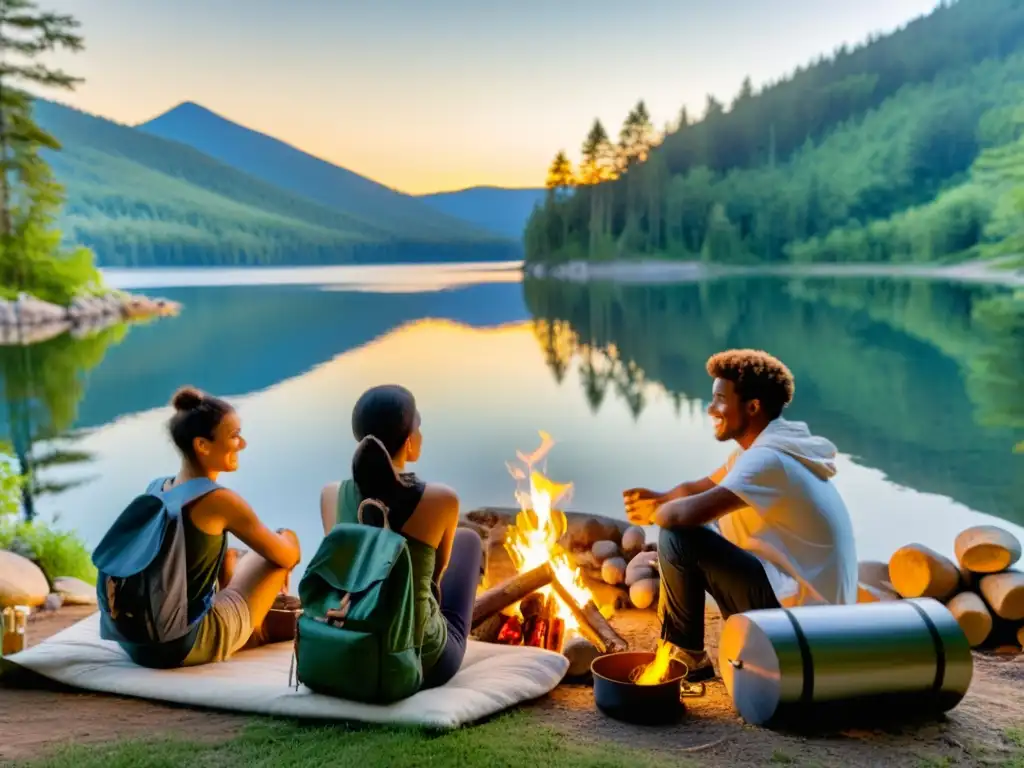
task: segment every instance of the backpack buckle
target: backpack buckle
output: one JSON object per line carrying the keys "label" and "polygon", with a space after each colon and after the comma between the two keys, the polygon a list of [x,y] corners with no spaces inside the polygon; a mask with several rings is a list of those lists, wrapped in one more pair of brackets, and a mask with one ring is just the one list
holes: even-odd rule
{"label": "backpack buckle", "polygon": [[336,628],[342,628],[344,624],[351,606],[351,597],[350,593],[344,593],[338,608],[328,610],[323,621]]}

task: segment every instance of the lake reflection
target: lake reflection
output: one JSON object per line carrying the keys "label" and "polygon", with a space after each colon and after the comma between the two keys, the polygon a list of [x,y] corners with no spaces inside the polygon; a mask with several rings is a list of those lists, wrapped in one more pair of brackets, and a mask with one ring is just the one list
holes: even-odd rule
{"label": "lake reflection", "polygon": [[[743,279],[658,287],[509,282],[507,275],[446,278],[415,288],[388,281],[356,285],[318,284],[192,286],[151,291],[185,304],[181,317],[81,341],[61,339],[26,350],[0,348],[8,405],[4,431],[42,460],[60,447],[68,460],[52,459],[36,473],[38,511],[79,529],[92,545],[120,510],[156,474],[175,471],[177,459],[164,430],[170,394],[186,382],[229,398],[238,405],[249,444],[238,473],[223,480],[244,494],[270,525],[296,528],[308,557],[319,541],[317,501],[321,485],[346,474],[353,447],[349,410],[365,387],[399,381],[415,391],[423,414],[424,450],[417,472],[458,488],[465,507],[514,504],[514,484],[504,464],[520,449],[534,448],[542,429],[557,439],[547,467],[554,480],[576,483],[572,507],[621,517],[621,490],[631,485],[667,486],[708,473],[731,449],[714,441],[704,409],[711,385],[703,366],[709,354],[727,347],[762,347],[783,358],[797,376],[796,398],[789,414],[835,442],[842,453],[836,482],[853,513],[860,558],[883,558],[912,539],[951,554],[953,536],[966,525],[1002,517],[1021,536],[1024,455],[1013,451],[1024,438],[1024,300],[996,289],[928,282],[854,279]],[[74,443],[49,439],[74,430]]]}

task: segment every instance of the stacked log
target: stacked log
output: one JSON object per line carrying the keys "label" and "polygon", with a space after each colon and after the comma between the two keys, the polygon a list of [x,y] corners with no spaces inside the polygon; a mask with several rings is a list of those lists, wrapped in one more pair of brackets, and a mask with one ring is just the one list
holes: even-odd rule
{"label": "stacked log", "polygon": [[[1012,567],[1021,559],[1021,544],[1014,535],[996,526],[984,525],[969,528],[961,532],[954,543],[956,563],[922,544],[912,544],[901,548],[894,553],[888,564],[889,583],[902,598],[931,597],[942,601],[956,618],[972,648],[982,648],[1016,642],[1017,651],[1024,649],[1024,573]],[[861,565],[862,588],[865,573],[872,570]]]}
{"label": "stacked log", "polygon": [[[620,652],[628,649],[628,644],[616,633],[593,600],[581,606],[557,579],[550,564],[546,563],[530,571],[520,573],[478,595],[474,604],[471,635],[474,639],[504,644],[525,645],[561,652],[566,639],[564,618],[559,617],[558,599],[566,606],[578,623],[580,633],[599,653]],[[549,585],[552,592],[547,594],[541,592]]]}

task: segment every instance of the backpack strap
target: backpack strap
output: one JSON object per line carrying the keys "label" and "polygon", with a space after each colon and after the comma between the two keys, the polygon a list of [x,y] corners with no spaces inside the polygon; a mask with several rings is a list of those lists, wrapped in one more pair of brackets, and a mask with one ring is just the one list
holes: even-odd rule
{"label": "backpack strap", "polygon": [[195,478],[185,482],[166,491],[158,490],[155,495],[161,498],[166,506],[171,510],[179,511],[189,504],[221,487],[220,485],[207,478]]}

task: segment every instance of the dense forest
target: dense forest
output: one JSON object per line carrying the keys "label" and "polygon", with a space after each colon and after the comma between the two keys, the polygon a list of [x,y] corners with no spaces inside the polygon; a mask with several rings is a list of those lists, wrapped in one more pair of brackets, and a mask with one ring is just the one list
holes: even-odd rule
{"label": "dense forest", "polygon": [[798,383],[790,417],[809,422],[860,464],[882,470],[895,483],[951,497],[976,509],[1024,523],[1018,500],[1024,491],[1024,480],[1014,448],[1024,448],[1024,402],[1018,392],[1024,376],[1024,302],[1007,290],[930,281],[903,281],[846,277],[756,280],[735,278],[676,285],[645,286],[526,278],[525,294],[538,342],[555,379],[564,386],[580,387],[595,413],[613,398],[622,399],[637,419],[655,397],[667,392],[678,408],[704,409],[712,384],[705,368],[707,357],[723,349],[747,346],[771,350],[791,367]]}
{"label": "dense forest", "polygon": [[548,197],[528,222],[525,239],[528,260],[541,263],[654,256],[731,263],[795,261],[931,261],[1016,252],[1024,245],[1024,3],[1019,0],[963,0],[944,4],[889,36],[871,39],[855,49],[843,49],[756,93],[748,79],[728,108],[710,95],[702,119],[692,123],[685,111],[663,137],[655,133],[643,101],[630,112],[615,144],[599,120],[589,129],[576,170],[564,151],[557,155],[548,173]]}
{"label": "dense forest", "polygon": [[326,206],[235,169],[185,145],[48,101],[36,100],[34,112],[38,123],[60,140],[61,149],[46,156],[67,193],[60,224],[67,240],[93,249],[101,266],[331,264],[389,260],[410,261],[517,258],[522,251],[515,242],[468,228],[389,227]]}

